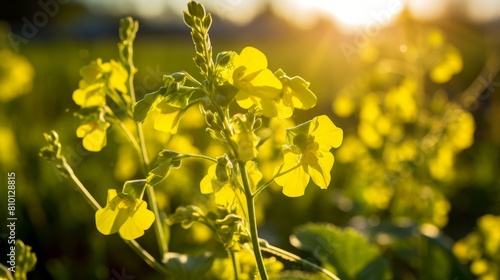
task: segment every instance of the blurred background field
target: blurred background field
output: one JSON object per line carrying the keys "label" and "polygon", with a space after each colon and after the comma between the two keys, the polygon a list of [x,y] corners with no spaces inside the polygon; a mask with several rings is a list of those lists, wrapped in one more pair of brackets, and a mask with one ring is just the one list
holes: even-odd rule
{"label": "blurred background field", "polygon": [[[211,36],[214,53],[227,50],[239,52],[247,45],[257,47],[268,56],[270,70],[281,68],[290,76],[299,75],[309,82],[319,101],[314,110],[297,112],[292,121],[300,123],[320,114],[327,114],[344,132],[344,144],[333,152],[337,160],[332,171],[332,182],[327,191],[309,185],[303,198],[287,198],[276,185],[263,195],[259,209],[260,234],[272,243],[296,252],[287,239],[293,228],[309,221],[364,228],[359,222],[378,225],[387,221],[396,226],[427,225],[442,230],[450,244],[477,230],[476,219],[487,214],[500,215],[500,132],[497,123],[500,118],[500,5],[489,1],[463,1],[462,6],[442,1],[422,8],[412,2],[398,2],[402,9],[388,19],[376,20],[376,16],[388,11],[391,1],[369,8],[364,16],[372,21],[353,22],[362,11],[353,10],[347,20],[330,11],[341,7],[299,5],[293,1],[277,1],[273,4],[263,1],[218,1],[206,5],[208,11],[215,14]],[[79,68],[100,57],[105,61],[117,59],[118,25],[120,16],[130,15],[139,20],[139,30],[135,45],[135,61],[138,71],[134,84],[139,98],[159,88],[162,75],[183,70],[194,73],[193,48],[188,28],[179,20],[186,1],[176,1],[163,5],[155,1],[108,5],[89,0],[63,4],[53,1],[59,8],[27,43],[12,44],[12,33],[23,37],[24,18],[31,22],[35,13],[43,10],[39,4],[17,1],[10,12],[2,9],[0,22],[0,162],[2,197],[4,201],[6,172],[16,171],[17,189],[17,237],[32,247],[38,258],[36,269],[28,279],[111,279],[123,269],[140,279],[157,279],[156,274],[116,236],[105,237],[96,231],[93,211],[62,177],[37,154],[45,144],[43,133],[55,129],[60,134],[64,153],[82,181],[101,204],[105,204],[106,188],[120,188],[124,181],[138,177],[137,163],[131,160],[120,133],[110,132],[107,146],[101,153],[90,153],[83,148],[75,133],[80,120],[72,115],[78,110],[72,99],[72,93],[78,86]],[[195,163],[190,168],[173,172],[167,183],[158,190],[161,204],[167,213],[172,213],[177,206],[208,199],[199,194],[198,183],[204,175],[205,166]],[[152,158],[158,149],[171,147],[183,141],[194,150],[209,150],[199,114],[194,110],[181,122],[181,134],[175,138],[159,132],[150,150]],[[211,237],[205,228],[195,227],[186,232],[178,226],[171,229],[171,251],[198,253],[214,244],[206,241]],[[434,279],[415,267],[407,267],[395,261],[394,279]],[[500,244],[493,253],[482,253],[475,259],[462,258],[464,271],[477,259],[486,259],[494,273],[500,273]],[[437,144],[426,150],[421,142],[438,126]],[[138,240],[155,255],[153,231]],[[4,263],[6,229],[2,228],[0,261]],[[448,108],[460,115],[447,122]],[[500,243],[498,233],[484,239]],[[140,9],[140,5],[155,7],[154,12]],[[237,14],[244,9],[253,17]],[[404,155],[405,143],[409,143],[409,152]],[[363,114],[381,116],[373,120]],[[473,123],[461,120],[473,116]],[[414,116],[405,116],[405,112],[413,111]],[[431,11],[443,11],[432,17]],[[389,100],[401,100],[394,106]],[[22,85],[8,88],[8,83]],[[395,150],[398,156],[387,155]],[[391,136],[399,130],[400,137]]]}

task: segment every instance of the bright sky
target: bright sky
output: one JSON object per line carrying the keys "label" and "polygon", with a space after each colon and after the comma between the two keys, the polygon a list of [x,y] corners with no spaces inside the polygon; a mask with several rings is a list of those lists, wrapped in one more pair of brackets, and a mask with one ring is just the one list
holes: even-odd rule
{"label": "bright sky", "polygon": [[[334,21],[346,30],[353,29],[353,27],[366,26],[376,23],[383,25],[389,24],[400,12],[407,5],[414,16],[424,20],[437,18],[451,10],[453,5],[463,10],[464,15],[475,21],[485,22],[500,18],[500,0],[495,0],[198,0],[206,6],[208,11],[224,19],[243,25],[249,22],[269,5],[274,13],[296,25],[305,28],[314,24],[319,18],[323,18]],[[164,19],[166,14],[180,18],[188,0],[78,0],[81,2],[92,6],[98,11],[131,15],[136,14],[146,17]]]}

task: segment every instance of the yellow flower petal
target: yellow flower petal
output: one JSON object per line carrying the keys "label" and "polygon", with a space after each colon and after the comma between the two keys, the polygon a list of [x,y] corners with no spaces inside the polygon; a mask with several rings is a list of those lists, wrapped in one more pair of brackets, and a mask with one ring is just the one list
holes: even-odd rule
{"label": "yellow flower petal", "polygon": [[106,122],[92,121],[83,124],[77,128],[76,134],[78,138],[83,138],[83,147],[89,151],[97,152],[101,150],[102,148],[106,146],[106,131],[110,124]]}
{"label": "yellow flower petal", "polygon": [[282,89],[282,85],[278,78],[268,69],[264,69],[258,73],[251,81],[252,87],[253,85],[253,90],[249,94],[256,96],[260,98],[272,100],[276,98],[280,94]]}
{"label": "yellow flower petal", "polygon": [[240,90],[237,94],[236,97],[236,101],[241,108],[247,109],[254,105],[255,103],[245,91]]}
{"label": "yellow flower petal", "polygon": [[[98,231],[105,235],[116,233],[125,221],[128,216],[126,212],[122,210],[121,211],[111,202],[117,197],[117,193],[115,189],[108,189],[107,203],[106,207],[101,209],[97,211],[95,215],[96,225]],[[114,205],[116,207],[110,207]]]}
{"label": "yellow flower petal", "polygon": [[246,73],[253,73],[261,70],[267,68],[268,64],[266,56],[262,52],[255,48],[250,46],[244,48],[238,56],[236,56],[236,67],[243,66],[246,68]]}
{"label": "yellow flower petal", "polygon": [[285,105],[283,99],[279,99],[275,104],[276,104],[278,118],[281,119],[285,119],[290,118],[293,114],[293,108],[294,107]]}
{"label": "yellow flower petal", "polygon": [[[102,88],[103,88],[103,83],[95,83],[95,84],[80,86],[80,88],[74,91],[72,97],[74,102],[78,105],[82,107],[102,106],[106,104],[105,93]],[[85,84],[84,82],[80,84]]]}
{"label": "yellow flower petal", "polygon": [[233,55],[234,72],[231,76],[230,82],[240,90],[236,96],[237,103],[244,108],[249,108],[254,104],[258,106],[263,111],[265,116],[277,116],[277,110],[273,102],[280,94],[282,89],[282,85],[280,81],[267,67],[267,59],[263,53],[252,47],[247,47],[241,51],[241,55]]}
{"label": "yellow flower petal", "polygon": [[317,102],[317,98],[313,92],[308,88],[310,84],[300,77],[291,77],[289,85],[291,90],[290,95],[292,103],[294,107],[299,109],[306,110],[314,107]]}
{"label": "yellow flower petal", "polygon": [[212,164],[208,169],[207,173],[203,178],[200,183],[200,190],[202,194],[206,194],[213,193],[214,191],[212,185],[212,180],[215,176],[216,166],[218,164]]}
{"label": "yellow flower petal", "polygon": [[124,239],[128,240],[132,240],[137,238],[143,235],[145,230],[149,228],[152,224],[155,218],[154,213],[147,209],[147,203],[141,200],[136,206],[136,210],[128,218],[123,224],[119,230],[120,236]]}
{"label": "yellow flower petal", "polygon": [[308,173],[311,177],[314,183],[322,189],[326,189],[330,183],[331,178],[330,171],[333,166],[334,162],[334,157],[330,152],[322,153],[322,157],[318,157],[318,161],[316,164],[308,166]]}
{"label": "yellow flower petal", "polygon": [[215,200],[216,204],[224,207],[228,207],[232,205],[234,203],[235,199],[235,192],[232,186],[228,183],[223,186],[219,191],[215,193]]}
{"label": "yellow flower petal", "polygon": [[111,68],[111,72],[109,78],[109,83],[110,87],[118,90],[122,92],[122,93],[126,93],[128,91],[127,88],[126,84],[128,77],[128,75],[126,69],[119,63],[113,60],[111,60],[110,64]]}
{"label": "yellow flower petal", "polygon": [[343,132],[341,128],[336,127],[330,119],[325,115],[320,115],[322,116],[315,117],[312,121],[309,128],[309,134],[314,136],[314,141],[320,144],[320,148],[328,149],[332,147],[336,148],[339,147],[342,142],[343,136]]}
{"label": "yellow flower petal", "polygon": [[289,152],[284,155],[284,164],[274,172],[276,173],[274,174],[285,173],[275,178],[275,182],[279,185],[283,187],[283,194],[290,197],[295,197],[302,196],[309,181],[310,177],[306,172],[303,165],[301,165],[297,159],[297,155],[293,153]]}
{"label": "yellow flower petal", "polygon": [[84,79],[86,82],[91,83],[95,82],[97,80],[102,77],[103,70],[102,65],[102,59],[98,58],[96,61],[92,61],[89,65],[83,66],[80,70],[80,74]]}
{"label": "yellow flower petal", "polygon": [[250,181],[251,187],[254,191],[255,190],[258,183],[262,180],[263,176],[261,172],[259,170],[256,165],[253,161],[248,161],[246,164],[246,166],[248,173]]}

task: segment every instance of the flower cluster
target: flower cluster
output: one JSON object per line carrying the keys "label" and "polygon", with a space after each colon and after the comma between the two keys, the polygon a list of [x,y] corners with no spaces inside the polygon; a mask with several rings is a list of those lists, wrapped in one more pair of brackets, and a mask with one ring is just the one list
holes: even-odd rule
{"label": "flower cluster", "polygon": [[104,64],[100,58],[81,68],[80,73],[82,77],[79,83],[79,88],[73,92],[73,99],[75,103],[81,107],[81,111],[78,115],[82,118],[82,122],[80,126],[77,130],[77,136],[83,139],[83,146],[90,151],[97,152],[106,146],[106,132],[110,124],[104,116],[115,114],[107,105],[106,97],[110,98],[115,104],[115,108],[122,108],[118,110],[126,111],[124,104],[130,103],[130,98],[127,94],[126,82],[128,78],[128,74],[125,68],[119,63],[113,60]]}
{"label": "flower cluster", "polygon": [[313,92],[309,88],[309,83],[300,77],[289,77],[280,69],[273,73],[267,67],[268,64],[266,56],[260,51],[253,47],[247,47],[242,50],[240,54],[233,54],[230,63],[229,82],[237,88],[236,102],[243,108],[247,109],[254,105],[258,107],[266,117],[278,117],[282,119],[291,117],[295,108],[306,110],[312,108],[316,105],[317,99]]}

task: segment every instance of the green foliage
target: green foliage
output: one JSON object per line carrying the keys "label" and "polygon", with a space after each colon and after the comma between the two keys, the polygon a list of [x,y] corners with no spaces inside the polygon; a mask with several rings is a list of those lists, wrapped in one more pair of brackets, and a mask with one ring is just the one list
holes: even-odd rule
{"label": "green foliage", "polygon": [[171,169],[175,169],[180,167],[182,162],[182,158],[185,157],[184,155],[173,151],[167,150],[162,150],[158,155],[157,159],[153,163],[153,168],[149,171],[147,179],[146,178],[148,186],[154,186],[158,184],[164,180],[170,173]]}
{"label": "green foliage", "polygon": [[214,257],[210,254],[206,254],[197,256],[189,256],[173,253],[167,253],[167,260],[164,264],[172,278],[173,279],[177,279],[194,280],[203,279],[206,274],[210,269],[214,261]]}
{"label": "green foliage", "polygon": [[136,180],[126,181],[123,186],[122,193],[126,194],[136,199],[142,199],[146,186],[146,180],[142,179],[138,179],[140,180]]}
{"label": "green foliage", "polygon": [[291,238],[292,244],[301,249],[308,251],[325,264],[336,271],[341,279],[391,279],[391,275],[388,262],[380,253],[376,246],[370,244],[366,238],[351,228],[341,229],[329,224],[306,224],[296,229]]}

